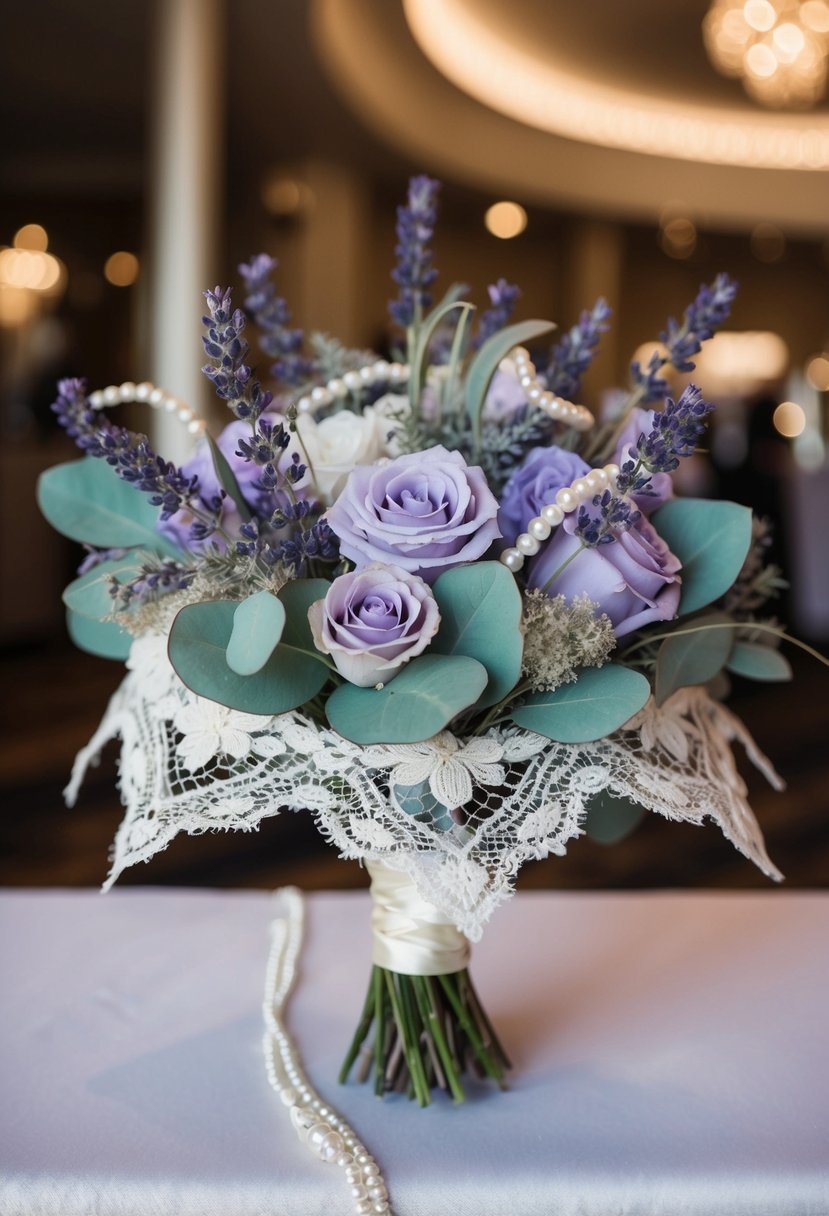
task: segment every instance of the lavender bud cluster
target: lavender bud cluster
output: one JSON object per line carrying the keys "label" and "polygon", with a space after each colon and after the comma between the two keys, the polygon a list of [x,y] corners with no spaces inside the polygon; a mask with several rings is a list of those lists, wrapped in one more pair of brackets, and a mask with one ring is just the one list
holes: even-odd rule
{"label": "lavender bud cluster", "polygon": [[145,603],[168,593],[186,589],[190,584],[194,576],[194,571],[183,566],[172,559],[166,559],[156,567],[145,567],[137,577],[127,583],[120,583],[114,578],[110,587],[114,610],[118,611],[126,609],[140,603]]}
{"label": "lavender bud cluster", "polygon": [[590,365],[598,349],[602,333],[607,332],[612,311],[606,301],[600,297],[590,311],[582,311],[578,323],[552,348],[550,361],[544,373],[549,390],[567,399],[573,399],[578,393],[583,375]]}
{"label": "lavender bud cluster", "polygon": [[265,353],[275,360],[271,368],[271,375],[285,383],[296,386],[304,383],[314,374],[314,363],[299,353],[303,343],[303,330],[290,327],[291,313],[284,298],[277,295],[272,276],[278,264],[277,259],[262,253],[251,258],[250,262],[240,264],[238,269],[244,280],[247,293],[244,303],[262,332],[259,344]]}
{"label": "lavender bud cluster", "polygon": [[264,390],[245,361],[249,346],[243,335],[247,318],[242,310],[232,308],[231,290],[218,287],[205,293],[209,314],[202,319],[207,331],[202,340],[208,362],[201,370],[213,384],[218,396],[227,401],[231,410],[237,418],[255,422],[272,403],[272,394]]}
{"label": "lavender bud cluster", "polygon": [[583,505],[579,509],[574,533],[585,547],[591,548],[611,543],[616,540],[615,532],[626,531],[637,524],[642,514],[625,498],[613,495],[609,489],[601,495],[596,495],[592,500],[592,510]]}
{"label": "lavender bud cluster", "polygon": [[518,286],[502,278],[487,288],[491,306],[481,316],[473,347],[477,349],[492,336],[507,325],[513,313],[521,292]]}
{"label": "lavender bud cluster", "polygon": [[677,468],[680,460],[693,454],[705,429],[707,416],[713,411],[713,404],[704,400],[701,391],[696,385],[689,384],[676,401],[668,397],[663,410],[654,412],[652,428],[648,434],[641,433],[621,469],[617,483],[621,493],[639,493],[647,489],[647,483],[653,473],[668,473]]}
{"label": "lavender bud cluster", "polygon": [[393,320],[404,328],[410,326],[425,308],[431,304],[431,296],[428,289],[438,275],[432,264],[432,254],[429,247],[437,217],[437,195],[441,185],[424,174],[410,178],[407,205],[398,207],[396,228],[398,241],[395,251],[398,263],[391,275],[400,288],[397,300],[389,302],[389,312]]}

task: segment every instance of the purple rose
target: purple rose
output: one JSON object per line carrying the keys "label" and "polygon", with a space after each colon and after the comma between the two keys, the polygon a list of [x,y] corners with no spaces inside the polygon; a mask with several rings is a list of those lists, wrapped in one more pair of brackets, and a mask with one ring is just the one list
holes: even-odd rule
{"label": "purple rose", "polygon": [[468,467],[462,456],[439,445],[424,451],[400,456],[384,464],[355,467],[340,494],[325,516],[340,541],[340,551],[360,568],[373,561],[390,562],[431,582],[445,569],[480,558],[500,534],[496,518],[498,506],[480,467]]}
{"label": "purple rose", "polygon": [[438,606],[430,589],[422,579],[396,566],[372,563],[359,570],[344,574],[333,581],[325,597],[310,606],[308,616],[315,644],[322,653],[330,654],[339,672],[352,684],[367,688],[379,682],[386,683],[398,673],[405,663],[425,649],[437,631],[440,619]]}
{"label": "purple rose", "polygon": [[[612,460],[621,467],[629,459],[637,459],[631,456],[630,449],[636,446],[641,435],[647,436],[652,428],[655,411],[636,407],[631,410],[624,427],[618,438],[616,448]],[[674,495],[672,479],[669,473],[655,473],[650,480],[650,489],[654,492],[647,494],[640,493],[631,496],[638,509],[648,516]]]}
{"label": "purple rose", "polygon": [[576,454],[554,446],[533,448],[504,487],[498,520],[503,536],[509,545],[514,545],[517,535],[525,531],[530,520],[539,514],[543,506],[553,503],[558,490],[568,487],[577,479],[590,472],[590,467]]}
{"label": "purple rose", "polygon": [[[611,619],[617,639],[654,621],[672,619],[677,615],[680,593],[680,562],[644,516],[630,529],[620,533],[613,543],[580,550],[580,540],[573,533],[577,518],[571,513],[532,562],[528,581],[530,586],[544,588],[550,596],[564,595],[568,601],[585,594]],[[545,583],[555,574],[548,588]]]}

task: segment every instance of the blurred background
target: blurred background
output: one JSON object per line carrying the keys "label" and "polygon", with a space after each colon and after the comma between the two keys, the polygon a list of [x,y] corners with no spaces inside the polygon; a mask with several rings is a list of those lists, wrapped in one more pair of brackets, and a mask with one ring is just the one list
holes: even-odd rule
{"label": "blurred background", "polygon": [[[791,585],[772,610],[802,639],[829,650],[829,105],[825,96],[829,7],[823,0],[585,1],[555,6],[542,0],[167,0],[32,0],[4,7],[0,60],[0,534],[2,697],[0,883],[81,886],[101,882],[119,816],[115,750],[110,748],[71,812],[60,798],[75,753],[89,738],[122,673],[121,665],[75,653],[66,638],[59,595],[80,555],[40,520],[33,497],[37,474],[74,453],[49,412],[59,375],[83,375],[92,387],[150,379],[222,425],[221,408],[200,378],[201,289],[238,282],[236,265],[262,249],[279,258],[278,286],[299,325],[328,332],[353,345],[387,350],[395,213],[411,173],[425,172],[444,181],[435,256],[442,286],[464,280],[479,305],[500,275],[522,287],[518,317],[547,316],[566,328],[602,294],[614,310],[614,326],[584,384],[582,400],[595,408],[657,339],[668,315],[680,316],[702,283],[724,269],[742,284],[732,319],[701,357],[694,378],[720,406],[692,490],[750,503],[774,525],[774,553]],[[734,681],[732,703],[786,779],[788,792],[777,796],[752,771],[745,774],[772,856],[794,886],[825,886],[829,880],[829,672],[800,652],[790,651],[796,679],[785,686]],[[525,868],[524,887],[769,886],[714,829],[671,824],[651,816],[618,846],[579,839],[567,855]],[[322,843],[308,815],[283,815],[265,821],[259,833],[181,839],[124,883],[360,886],[365,875]],[[154,439],[171,459],[181,456],[187,435],[174,419],[155,418]]]}

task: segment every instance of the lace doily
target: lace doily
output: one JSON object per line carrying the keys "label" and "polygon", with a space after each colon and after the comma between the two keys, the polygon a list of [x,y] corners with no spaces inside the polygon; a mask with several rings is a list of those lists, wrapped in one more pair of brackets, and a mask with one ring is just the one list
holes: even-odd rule
{"label": "lace doily", "polygon": [[513,726],[495,727],[478,737],[458,738],[446,731],[421,744],[357,746],[298,712],[269,717],[240,713],[194,695],[179,681],[166,656],[166,637],[146,634],[133,643],[125,679],[112,698],[96,734],[77,756],[65,800],[73,806],[86,771],[109,741],[120,736],[119,789],[127,811],[115,839],[107,890],[127,866],[150,859],[182,831],[192,834],[219,829],[255,829],[264,817],[286,810],[312,812],[322,835],[346,858],[380,861],[409,875],[425,899],[436,905],[472,940],[478,940],[493,909],[512,893],[514,878],[525,860],[565,854],[567,843],[580,834],[590,800],[605,790],[669,818],[700,824],[708,816],[746,857],[774,880],[782,877],[767,855],[760,829],[746,799],[747,789],[736,767],[731,745],[736,740],[776,789],[783,784],[738,718],[699,687],[680,689],[659,709],[653,701],[611,737],[587,744],[560,744]]}

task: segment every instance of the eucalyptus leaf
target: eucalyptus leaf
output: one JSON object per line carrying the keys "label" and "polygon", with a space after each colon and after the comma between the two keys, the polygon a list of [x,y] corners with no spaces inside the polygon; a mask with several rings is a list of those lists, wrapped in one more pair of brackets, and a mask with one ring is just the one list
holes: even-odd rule
{"label": "eucalyptus leaf", "polygon": [[711,613],[681,625],[676,634],[664,640],[658,652],[655,673],[655,700],[661,705],[678,688],[706,683],[720,671],[728,659],[734,640],[733,621],[726,613]]}
{"label": "eucalyptus leaf", "polygon": [[171,628],[168,647],[171,663],[186,686],[199,695],[234,709],[255,714],[269,715],[281,713],[300,706],[319,692],[328,678],[328,670],[322,662],[281,642],[262,668],[252,675],[244,676],[232,670],[227,663],[226,652],[231,638],[238,601],[217,600],[188,605],[178,613]]}
{"label": "eucalyptus leaf", "polygon": [[241,601],[234,612],[233,626],[226,653],[226,661],[231,670],[242,676],[248,676],[260,671],[273,653],[282,635],[286,618],[286,611],[282,602],[268,590],[263,590]]}
{"label": "eucalyptus leaf", "polygon": [[180,550],[160,535],[156,529],[160,509],[150,503],[148,495],[121,479],[103,459],[86,457],[80,460],[54,466],[40,475],[37,488],[37,503],[48,521],[57,531],[71,539],[105,549],[141,547],[179,558]]}
{"label": "eucalyptus leaf", "polygon": [[582,669],[575,682],[563,684],[551,692],[537,692],[527,697],[524,704],[512,711],[511,716],[517,725],[560,742],[575,743],[594,741],[612,733],[644,706],[650,694],[650,684],[640,673],[613,663],[602,666]]}
{"label": "eucalyptus leaf", "polygon": [[128,582],[139,574],[146,554],[133,550],[121,558],[104,560],[69,584],[65,589],[62,596],[64,604],[78,615],[98,620],[109,615],[113,608],[113,598],[110,592],[110,579],[114,578],[121,582]]}
{"label": "eucalyptus leaf", "polygon": [[122,661],[128,658],[133,639],[131,635],[114,622],[96,620],[79,614],[68,608],[66,616],[67,628],[70,638],[79,649],[100,657]]}
{"label": "eucalyptus leaf", "polygon": [[646,814],[645,809],[627,798],[604,791],[590,799],[587,811],[585,830],[588,837],[602,844],[616,844],[630,834],[639,824]]}
{"label": "eucalyptus leaf", "polygon": [[726,663],[727,670],[735,674],[754,680],[768,682],[783,682],[792,679],[792,669],[788,659],[775,648],[757,643],[736,641]]}
{"label": "eucalyptus leaf", "polygon": [[746,558],[751,541],[751,510],[733,502],[683,498],[670,500],[653,515],[652,522],[658,533],[682,563],[682,587],[679,608],[679,615],[686,615],[708,605],[725,593],[735,581]]}
{"label": "eucalyptus leaf", "polygon": [[487,683],[486,669],[479,662],[469,657],[428,654],[410,661],[395,678],[382,688],[361,688],[346,682],[333,691],[327,700],[326,711],[331,726],[347,739],[359,744],[386,743],[415,743],[430,738],[445,728],[456,715],[477,701]]}
{"label": "eucalyptus leaf", "polygon": [[557,328],[554,323],[542,320],[527,320],[506,327],[493,334],[480,348],[469,366],[465,386],[465,398],[466,410],[472,424],[475,447],[479,446],[482,408],[490,382],[499,364],[513,347],[533,340]]}
{"label": "eucalyptus leaf", "polygon": [[431,643],[430,651],[448,655],[463,655],[476,659],[487,669],[488,683],[478,703],[479,708],[489,707],[503,699],[519,680],[523,653],[523,637],[521,631],[522,600],[514,577],[501,562],[483,561],[450,569],[441,575],[434,584],[433,591],[441,612],[441,621],[438,633]]}
{"label": "eucalyptus leaf", "polygon": [[210,434],[205,431],[205,436],[210,452],[215,472],[220,485],[234,503],[242,519],[248,522],[252,517],[252,512],[243,495],[237,479],[227,459]]}
{"label": "eucalyptus leaf", "polygon": [[403,812],[412,816],[420,822],[426,823],[442,832],[448,832],[455,824],[448,809],[436,799],[430,788],[428,780],[412,786],[393,786],[393,799]]}
{"label": "eucalyptus leaf", "polygon": [[279,590],[278,595],[286,610],[286,619],[281,643],[317,656],[316,660],[321,666],[324,662],[315,645],[308,618],[308,610],[312,603],[325,597],[330,584],[327,580],[319,578],[292,579]]}

